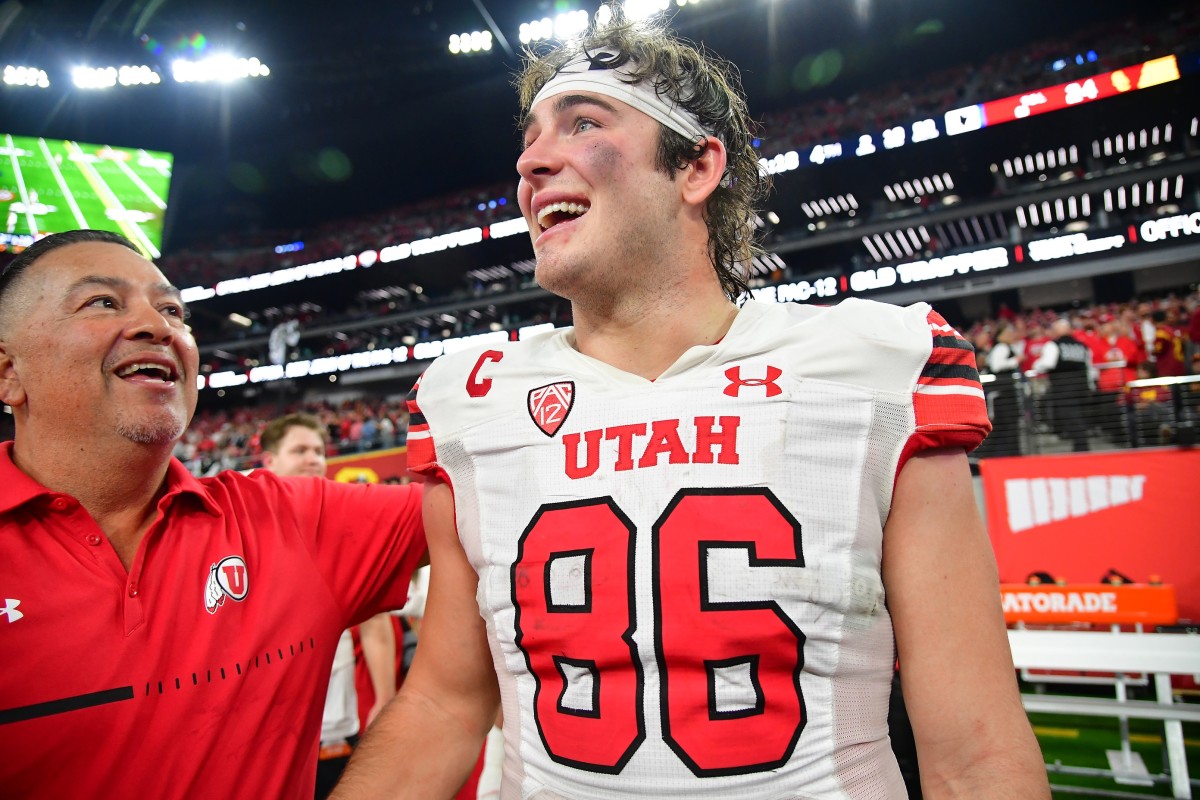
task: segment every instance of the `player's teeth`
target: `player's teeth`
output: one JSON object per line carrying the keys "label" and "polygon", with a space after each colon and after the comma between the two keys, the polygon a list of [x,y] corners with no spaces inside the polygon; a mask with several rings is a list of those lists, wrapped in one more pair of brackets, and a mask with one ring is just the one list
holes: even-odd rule
{"label": "player's teeth", "polygon": [[587,212],[590,208],[587,204],[568,202],[563,201],[547,205],[540,210],[538,214],[538,222],[545,228],[544,221],[550,214],[561,212],[576,215],[581,215]]}
{"label": "player's teeth", "polygon": [[118,372],[119,377],[125,377],[133,374],[140,370],[151,370],[160,373],[161,379],[165,380],[169,379],[169,370],[161,365],[150,363],[134,363],[122,369]]}

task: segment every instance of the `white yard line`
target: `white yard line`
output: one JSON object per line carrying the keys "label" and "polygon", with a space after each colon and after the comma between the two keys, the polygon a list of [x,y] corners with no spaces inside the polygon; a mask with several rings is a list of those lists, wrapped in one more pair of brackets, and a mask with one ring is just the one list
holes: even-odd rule
{"label": "white yard line", "polygon": [[9,151],[10,158],[18,185],[25,211],[26,218],[30,234],[36,238],[38,232],[36,219],[32,211],[32,204],[29,197],[16,153],[16,147],[11,135],[6,133],[6,141]]}
{"label": "white yard line", "polygon": [[82,229],[87,229],[91,227],[86,220],[66,182],[53,156],[50,152],[44,139],[39,137],[38,141],[47,162],[70,208],[78,226]]}
{"label": "white yard line", "polygon": [[165,210],[167,206],[166,202],[155,193],[139,176],[134,173],[124,161],[114,160],[118,166],[147,196],[158,208]]}
{"label": "white yard line", "polygon": [[159,257],[161,253],[149,240],[139,225],[123,218],[127,210],[91,163],[84,159],[82,151],[75,142],[68,142],[67,146],[73,149],[77,157],[75,163],[97,194],[105,201],[106,205],[119,211],[119,218],[115,220],[127,237],[141,245],[146,253],[153,258]]}

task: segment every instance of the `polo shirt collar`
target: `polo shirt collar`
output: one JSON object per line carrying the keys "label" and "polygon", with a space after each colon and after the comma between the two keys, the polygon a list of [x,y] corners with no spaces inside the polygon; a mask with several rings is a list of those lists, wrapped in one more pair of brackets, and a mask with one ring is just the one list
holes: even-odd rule
{"label": "polo shirt collar", "polygon": [[[0,498],[0,513],[6,513],[36,498],[56,493],[37,482],[16,466],[12,458],[13,441],[0,443]],[[220,508],[212,499],[205,485],[190,473],[178,459],[171,457],[166,476],[167,490],[159,504],[177,495],[191,495],[197,498],[206,511],[214,515],[220,515]]]}
{"label": "polo shirt collar", "polygon": [[13,441],[8,441],[0,444],[0,485],[3,489],[0,493],[0,513],[6,513],[40,496],[52,494],[50,490],[35,481],[15,465],[12,458]]}
{"label": "polo shirt collar", "polygon": [[195,497],[210,514],[218,517],[221,513],[221,509],[211,496],[206,485],[194,476],[182,463],[179,459],[172,457],[169,463],[166,478],[167,490],[160,504],[177,495],[190,495]]}

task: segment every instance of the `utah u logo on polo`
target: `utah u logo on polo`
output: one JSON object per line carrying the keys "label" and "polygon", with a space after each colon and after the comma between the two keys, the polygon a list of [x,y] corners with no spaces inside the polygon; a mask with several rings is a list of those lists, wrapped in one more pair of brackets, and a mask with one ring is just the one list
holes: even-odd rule
{"label": "utah u logo on polo", "polygon": [[205,587],[205,608],[211,615],[223,604],[226,596],[240,602],[247,596],[248,590],[247,565],[241,556],[228,556],[211,565]]}
{"label": "utah u logo on polo", "polygon": [[776,382],[784,374],[781,369],[767,364],[765,378],[742,378],[741,373],[741,366],[735,366],[731,367],[725,371],[725,375],[731,383],[725,387],[724,392],[727,396],[740,397],[740,390],[744,387],[765,387],[765,397],[775,397],[783,392]]}

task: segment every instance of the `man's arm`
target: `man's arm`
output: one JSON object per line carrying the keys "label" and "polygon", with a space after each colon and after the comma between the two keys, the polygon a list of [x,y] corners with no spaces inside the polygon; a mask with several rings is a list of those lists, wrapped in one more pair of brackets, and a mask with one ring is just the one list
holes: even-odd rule
{"label": "man's arm", "polygon": [[1034,800],[1050,797],[1044,762],[1020,700],[999,597],[998,577],[991,548],[975,504],[968,464],[962,450],[940,450],[911,457],[898,478],[884,537],[883,577],[896,634],[903,691],[916,740],[922,788],[926,799],[971,798]]}
{"label": "man's arm", "polygon": [[431,561],[429,593],[419,646],[411,669],[397,698],[382,712],[359,747],[332,797],[336,800],[369,800],[373,798],[440,798],[452,796],[466,780],[477,760],[485,737],[497,715],[499,694],[483,622],[476,603],[477,578],[456,536],[453,496],[448,485],[431,479],[425,487],[423,514]]}
{"label": "man's arm", "polygon": [[1059,356],[1059,349],[1057,343],[1052,340],[1044,343],[1042,350],[1035,362],[1031,365],[1031,370],[1044,373],[1054,369],[1057,365]]}
{"label": "man's arm", "polygon": [[391,615],[387,613],[381,613],[363,622],[359,629],[364,661],[373,687],[375,698],[367,716],[367,725],[372,724],[383,708],[396,694],[396,640]]}

